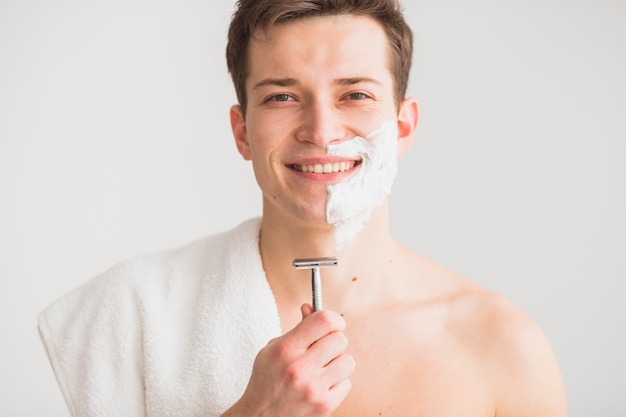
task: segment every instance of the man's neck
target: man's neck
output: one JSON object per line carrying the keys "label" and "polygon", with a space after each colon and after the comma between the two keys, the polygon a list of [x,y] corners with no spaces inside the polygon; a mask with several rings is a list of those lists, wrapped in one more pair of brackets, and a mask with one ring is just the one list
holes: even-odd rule
{"label": "man's neck", "polygon": [[355,311],[364,307],[369,307],[383,296],[385,287],[389,282],[388,278],[395,258],[398,254],[398,247],[391,237],[389,229],[387,204],[385,202],[373,212],[364,229],[338,251],[335,246],[332,227],[306,227],[306,225],[276,224],[264,216],[261,228],[260,249],[267,278],[274,293],[280,309],[299,311],[300,304],[311,301],[310,270],[296,270],[292,264],[293,259],[334,256],[338,257],[338,266],[321,270],[324,302],[325,308],[341,311]]}

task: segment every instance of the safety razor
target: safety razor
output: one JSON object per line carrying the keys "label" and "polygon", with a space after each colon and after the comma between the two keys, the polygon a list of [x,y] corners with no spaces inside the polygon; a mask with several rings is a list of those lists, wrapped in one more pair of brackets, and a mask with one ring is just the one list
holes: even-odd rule
{"label": "safety razor", "polygon": [[312,302],[314,311],[318,311],[322,309],[322,288],[320,272],[320,268],[324,268],[336,266],[338,265],[338,261],[336,257],[322,257],[324,258],[319,258],[297,259],[293,260],[293,266],[297,269],[311,269],[312,273],[311,279],[312,293]]}

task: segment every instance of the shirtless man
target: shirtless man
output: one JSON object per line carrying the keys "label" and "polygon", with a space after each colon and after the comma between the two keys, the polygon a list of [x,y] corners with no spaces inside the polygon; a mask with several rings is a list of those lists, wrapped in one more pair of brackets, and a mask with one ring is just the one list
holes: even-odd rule
{"label": "shirtless man", "polygon": [[[406,27],[396,0],[347,1],[242,0],[229,32],[228,62],[240,103],[231,109],[231,122],[238,151],[251,162],[264,198],[260,246],[265,272],[278,306],[283,335],[271,341],[258,355],[245,394],[223,416],[284,416],[416,416],[528,416],[561,417],[567,415],[564,389],[554,356],[544,335],[528,317],[501,297],[397,244],[390,234],[387,198],[376,190],[396,171],[384,169],[410,146],[418,120],[417,102],[405,95],[412,50],[410,30]],[[294,258],[338,256],[339,266],[323,270],[325,310],[314,312],[310,304],[300,305],[311,295],[310,282],[290,264]],[[380,154],[391,148],[391,159],[342,153],[340,144],[364,138]],[[350,213],[327,214],[327,206],[351,202],[366,221],[354,220]],[[353,185],[353,193],[340,187],[362,170],[365,186]]]}
{"label": "shirtless man", "polygon": [[[39,330],[60,387],[72,416],[341,417],[487,417],[565,417],[565,394],[556,361],[543,334],[531,320],[501,297],[397,244],[390,235],[387,196],[397,169],[397,157],[410,146],[418,118],[417,101],[405,97],[412,52],[411,35],[395,0],[241,0],[231,23],[227,56],[240,104],[231,108],[231,121],[236,145],[244,159],[251,161],[263,196],[263,218],[251,219],[230,231],[194,241],[183,247],[126,260],[52,303],[39,317]],[[324,310],[312,311],[309,272],[293,269],[292,259],[337,256],[340,265],[323,270]]]}

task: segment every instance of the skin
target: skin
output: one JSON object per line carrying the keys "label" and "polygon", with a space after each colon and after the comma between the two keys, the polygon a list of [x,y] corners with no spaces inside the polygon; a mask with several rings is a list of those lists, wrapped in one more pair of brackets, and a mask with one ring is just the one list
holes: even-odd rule
{"label": "skin", "polygon": [[[246,86],[249,100],[245,118],[239,105],[231,108],[231,123],[238,151],[251,162],[264,199],[260,247],[266,275],[275,296],[284,334],[270,342],[257,356],[247,391],[223,416],[431,416],[532,416],[559,417],[567,415],[563,383],[549,344],[534,322],[507,301],[465,278],[395,243],[390,233],[387,201],[373,211],[365,229],[336,253],[332,228],[325,220],[326,186],[349,178],[358,168],[358,160],[352,171],[326,175],[297,172],[291,165],[338,162],[327,157],[325,146],[368,134],[387,120],[397,120],[399,154],[405,152],[412,140],[419,117],[415,100],[406,98],[398,108],[393,98],[393,79],[386,60],[388,43],[381,26],[371,18],[345,15],[309,18],[274,27],[268,43],[259,32],[251,42],[251,72]],[[293,258],[339,256],[339,267],[323,270],[325,310],[313,313],[310,304],[309,271],[296,271],[291,265]]]}

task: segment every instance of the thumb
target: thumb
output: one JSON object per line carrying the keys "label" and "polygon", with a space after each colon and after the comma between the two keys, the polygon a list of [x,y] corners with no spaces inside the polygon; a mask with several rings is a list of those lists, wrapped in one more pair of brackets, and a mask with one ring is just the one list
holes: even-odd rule
{"label": "thumb", "polygon": [[303,320],[305,318],[314,312],[313,307],[311,304],[306,303],[301,306],[301,311]]}

